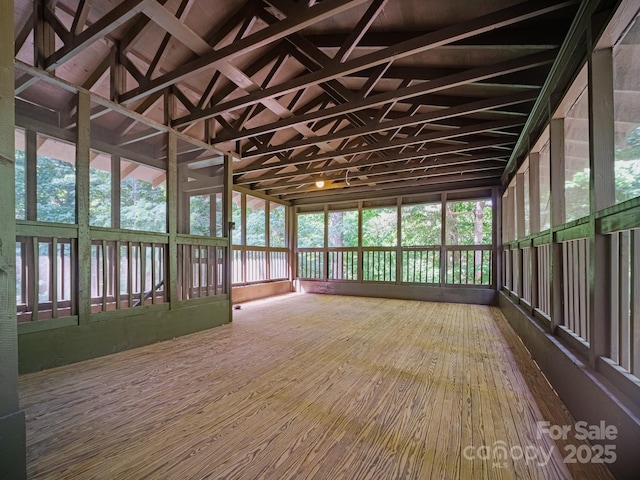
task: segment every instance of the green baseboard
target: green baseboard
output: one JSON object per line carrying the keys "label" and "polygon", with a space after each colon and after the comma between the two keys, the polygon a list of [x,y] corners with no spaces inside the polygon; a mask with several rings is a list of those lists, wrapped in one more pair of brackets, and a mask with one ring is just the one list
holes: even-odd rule
{"label": "green baseboard", "polygon": [[24,412],[20,411],[3,416],[0,416],[0,478],[9,480],[26,480],[27,476],[26,465],[26,444],[25,421]]}

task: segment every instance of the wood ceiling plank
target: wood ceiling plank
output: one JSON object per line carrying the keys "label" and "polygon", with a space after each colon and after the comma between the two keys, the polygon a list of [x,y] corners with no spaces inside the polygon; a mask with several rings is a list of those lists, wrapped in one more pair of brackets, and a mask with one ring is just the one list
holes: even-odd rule
{"label": "wood ceiling plank", "polygon": [[[463,71],[427,82],[404,88],[382,93],[327,109],[274,122],[267,125],[246,130],[232,137],[229,135],[220,137],[220,142],[247,138],[251,136],[287,128],[299,123],[306,123],[323,118],[340,115],[364,109],[382,106],[391,102],[405,100],[438,92],[462,85],[532,68],[543,65],[549,65],[554,61],[557,51],[550,51],[527,56],[488,66]],[[175,125],[182,125],[208,117],[211,112],[217,112],[216,114],[229,111],[226,106],[222,104],[196,112],[175,120]]]}
{"label": "wood ceiling plank", "polygon": [[[479,150],[491,148],[507,147],[515,143],[515,139],[489,139],[485,140],[477,141],[462,144],[433,147],[426,151],[412,151],[399,154],[391,155],[387,157],[371,157],[360,160],[350,162],[347,164],[330,164],[313,170],[317,173],[342,171],[346,168],[352,169],[406,161],[418,158],[430,158]],[[278,170],[277,165],[264,165],[260,169],[250,170],[253,171],[274,169]],[[291,174],[282,173],[275,178],[283,178]],[[238,174],[249,173],[246,170],[242,172],[233,172]],[[293,177],[302,173],[294,172]],[[507,151],[504,155],[509,155]],[[498,152],[494,154],[498,157]],[[264,178],[268,178],[266,174]]]}
{"label": "wood ceiling plank", "polygon": [[199,55],[203,55],[208,52],[212,51],[212,47],[202,38],[192,30],[176,16],[170,12],[163,6],[156,2],[151,2],[144,7],[143,13],[175,38],[194,52]]}
{"label": "wood ceiling plank", "polygon": [[173,71],[161,76],[122,95],[121,102],[125,103],[139,99],[155,91],[160,90],[193,74],[212,68],[219,68],[219,64],[272,43],[286,36],[366,2],[367,0],[327,0],[312,8],[306,9],[299,14],[281,21],[276,25],[270,26],[220,49],[203,55],[198,58],[179,67]]}
{"label": "wood ceiling plank", "polygon": [[344,129],[332,135],[317,136],[270,147],[262,151],[253,153],[244,158],[251,158],[255,156],[268,155],[305,146],[313,145],[319,142],[329,142],[345,138],[358,136],[368,133],[372,133],[434,121],[481,111],[494,109],[516,104],[534,101],[537,97],[538,91],[533,90],[501,97],[485,99],[458,106],[413,116],[405,117],[380,123],[373,123],[357,128]]}
{"label": "wood ceiling plank", "polygon": [[80,0],[74,18],[70,32],[75,36],[79,35],[83,30],[86,24],[87,18],[93,2],[93,0]]}
{"label": "wood ceiling plank", "polygon": [[[426,176],[433,176],[465,171],[477,171],[489,169],[503,169],[507,161],[486,161],[494,159],[474,160],[451,162],[440,164],[422,164],[413,161],[409,166],[403,164],[401,168],[391,169],[384,167],[378,167],[366,171],[367,180],[358,180],[359,174],[351,174],[349,182],[351,186],[379,181],[384,181],[385,176],[393,175],[398,181],[408,179],[418,178]],[[293,179],[280,181],[272,183],[259,183],[251,187],[256,190],[273,190],[277,188],[313,184],[317,178],[316,173],[310,173],[306,179],[298,180]],[[342,174],[329,176],[323,173],[322,178],[325,182],[325,186],[329,186],[334,182],[340,187],[344,187],[346,175]]]}
{"label": "wood ceiling plank", "polygon": [[[452,190],[458,188],[473,188],[484,186],[500,185],[498,174],[492,171],[474,173],[460,173],[439,177],[418,179],[413,181],[396,182],[392,181],[378,183],[372,188],[370,184],[352,187],[344,185],[341,189],[336,188],[332,190],[318,189],[314,191],[295,191],[284,193],[266,191],[266,194],[275,196],[281,199],[294,202],[295,204],[314,203],[330,203],[361,194],[370,196],[373,188],[378,192],[385,192],[378,195],[394,196],[402,192],[415,194],[418,188],[421,193],[438,192]],[[397,193],[386,192],[390,190],[397,190]]]}
{"label": "wood ceiling plank", "polygon": [[[344,178],[337,182],[331,182],[326,180],[322,190],[327,191],[348,188],[357,188],[361,186],[377,189],[379,185],[390,184],[414,185],[419,181],[427,178],[433,181],[447,181],[454,176],[459,177],[464,176],[463,181],[471,179],[493,177],[499,177],[499,173],[504,167],[504,163],[498,164],[490,164],[472,169],[468,170],[460,170],[459,167],[451,167],[438,170],[422,170],[415,172],[408,172],[397,174],[373,176],[369,178],[365,179],[352,178],[348,185],[344,182]],[[284,195],[291,192],[300,193],[309,193],[318,191],[314,178],[297,187],[285,189],[274,188],[267,190],[269,195]]]}
{"label": "wood ceiling plank", "polygon": [[71,58],[84,48],[107,35],[139,14],[147,5],[156,0],[125,0],[120,4],[89,27],[84,30],[70,41],[51,55],[45,61],[45,69],[49,71],[53,70]]}
{"label": "wood ceiling plank", "polygon": [[[381,151],[386,149],[390,149],[409,146],[427,142],[435,142],[462,136],[476,134],[524,125],[526,120],[523,118],[517,118],[488,122],[484,122],[464,127],[442,131],[433,132],[417,136],[408,137],[374,145],[364,145],[353,148],[345,149],[340,149],[342,155],[348,156]],[[284,168],[288,166],[296,166],[324,160],[330,160],[334,157],[330,154],[322,153],[310,157],[302,158],[294,157],[286,161],[282,161],[278,164],[274,164],[272,168]],[[238,169],[236,173],[242,173],[244,169]]]}
{"label": "wood ceiling plank", "polygon": [[[167,46],[171,38],[171,34],[166,33],[163,38],[157,51],[149,65],[145,76],[148,80],[152,78],[158,66],[160,61],[165,54]],[[176,17],[179,21],[183,22],[189,13],[195,0],[182,0],[176,13]]]}
{"label": "wood ceiling plank", "polygon": [[[477,35],[502,27],[511,25],[549,13],[578,3],[577,0],[554,1],[550,0],[532,0],[486,15],[465,22],[461,22],[431,33],[409,40],[400,43],[340,64],[335,64],[330,67],[304,75],[268,89],[233,100],[220,107],[228,111],[243,108],[268,98],[273,98],[350,74],[354,72],[407,57],[421,52]],[[209,115],[214,115],[222,111],[212,109],[198,113],[201,119]],[[139,92],[135,89],[123,99],[134,99]],[[185,121],[193,121],[197,119],[185,119]]]}
{"label": "wood ceiling plank", "polygon": [[341,46],[334,58],[340,63],[344,63],[349,57],[371,25],[381,12],[388,0],[374,0],[356,26],[349,34]]}

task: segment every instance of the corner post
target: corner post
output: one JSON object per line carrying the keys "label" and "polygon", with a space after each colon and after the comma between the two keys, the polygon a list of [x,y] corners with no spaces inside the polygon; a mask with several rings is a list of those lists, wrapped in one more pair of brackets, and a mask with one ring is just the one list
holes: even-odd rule
{"label": "corner post", "polygon": [[14,71],[14,45],[13,0],[0,2],[0,222],[3,226],[0,230],[0,293],[0,339],[0,470],[5,477],[19,480],[26,479],[26,441],[24,412],[19,409],[18,382],[18,349],[16,307],[16,268],[15,185],[15,158],[14,135],[15,128]]}

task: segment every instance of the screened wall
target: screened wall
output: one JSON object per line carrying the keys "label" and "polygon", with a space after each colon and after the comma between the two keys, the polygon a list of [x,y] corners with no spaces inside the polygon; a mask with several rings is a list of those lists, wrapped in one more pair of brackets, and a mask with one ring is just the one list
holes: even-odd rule
{"label": "screened wall", "polygon": [[327,282],[348,282],[366,284],[383,284],[437,286],[472,286],[493,288],[495,273],[493,241],[494,229],[492,199],[488,197],[446,198],[445,194],[425,199],[411,196],[382,201],[362,202],[342,208],[338,205],[328,205],[321,211],[299,211],[296,216],[296,278]]}
{"label": "screened wall", "polygon": [[621,9],[566,92],[558,107],[503,194],[503,283],[505,292],[542,327],[578,355],[580,359],[618,388],[631,403],[640,406],[640,262],[640,65],[640,10],[636,7]]}

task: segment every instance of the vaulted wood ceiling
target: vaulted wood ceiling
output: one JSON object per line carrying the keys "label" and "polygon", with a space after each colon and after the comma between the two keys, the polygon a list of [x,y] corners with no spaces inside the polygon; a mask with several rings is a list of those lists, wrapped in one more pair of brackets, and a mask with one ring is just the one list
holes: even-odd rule
{"label": "vaulted wood ceiling", "polygon": [[[224,151],[235,151],[241,159],[234,166],[234,183],[292,202],[345,199],[365,194],[385,195],[497,185],[578,9],[580,1],[512,0],[124,0],[15,0],[16,58],[20,64],[36,66],[60,78]],[[165,141],[160,130],[108,112],[100,105],[94,108],[93,126],[117,146],[160,152]],[[27,111],[34,105],[59,112],[59,127],[73,129],[72,93],[52,93],[49,84],[19,69],[16,78],[17,109]],[[199,156],[181,156],[180,163],[197,162]],[[314,184],[319,179],[326,183],[321,189]]]}

